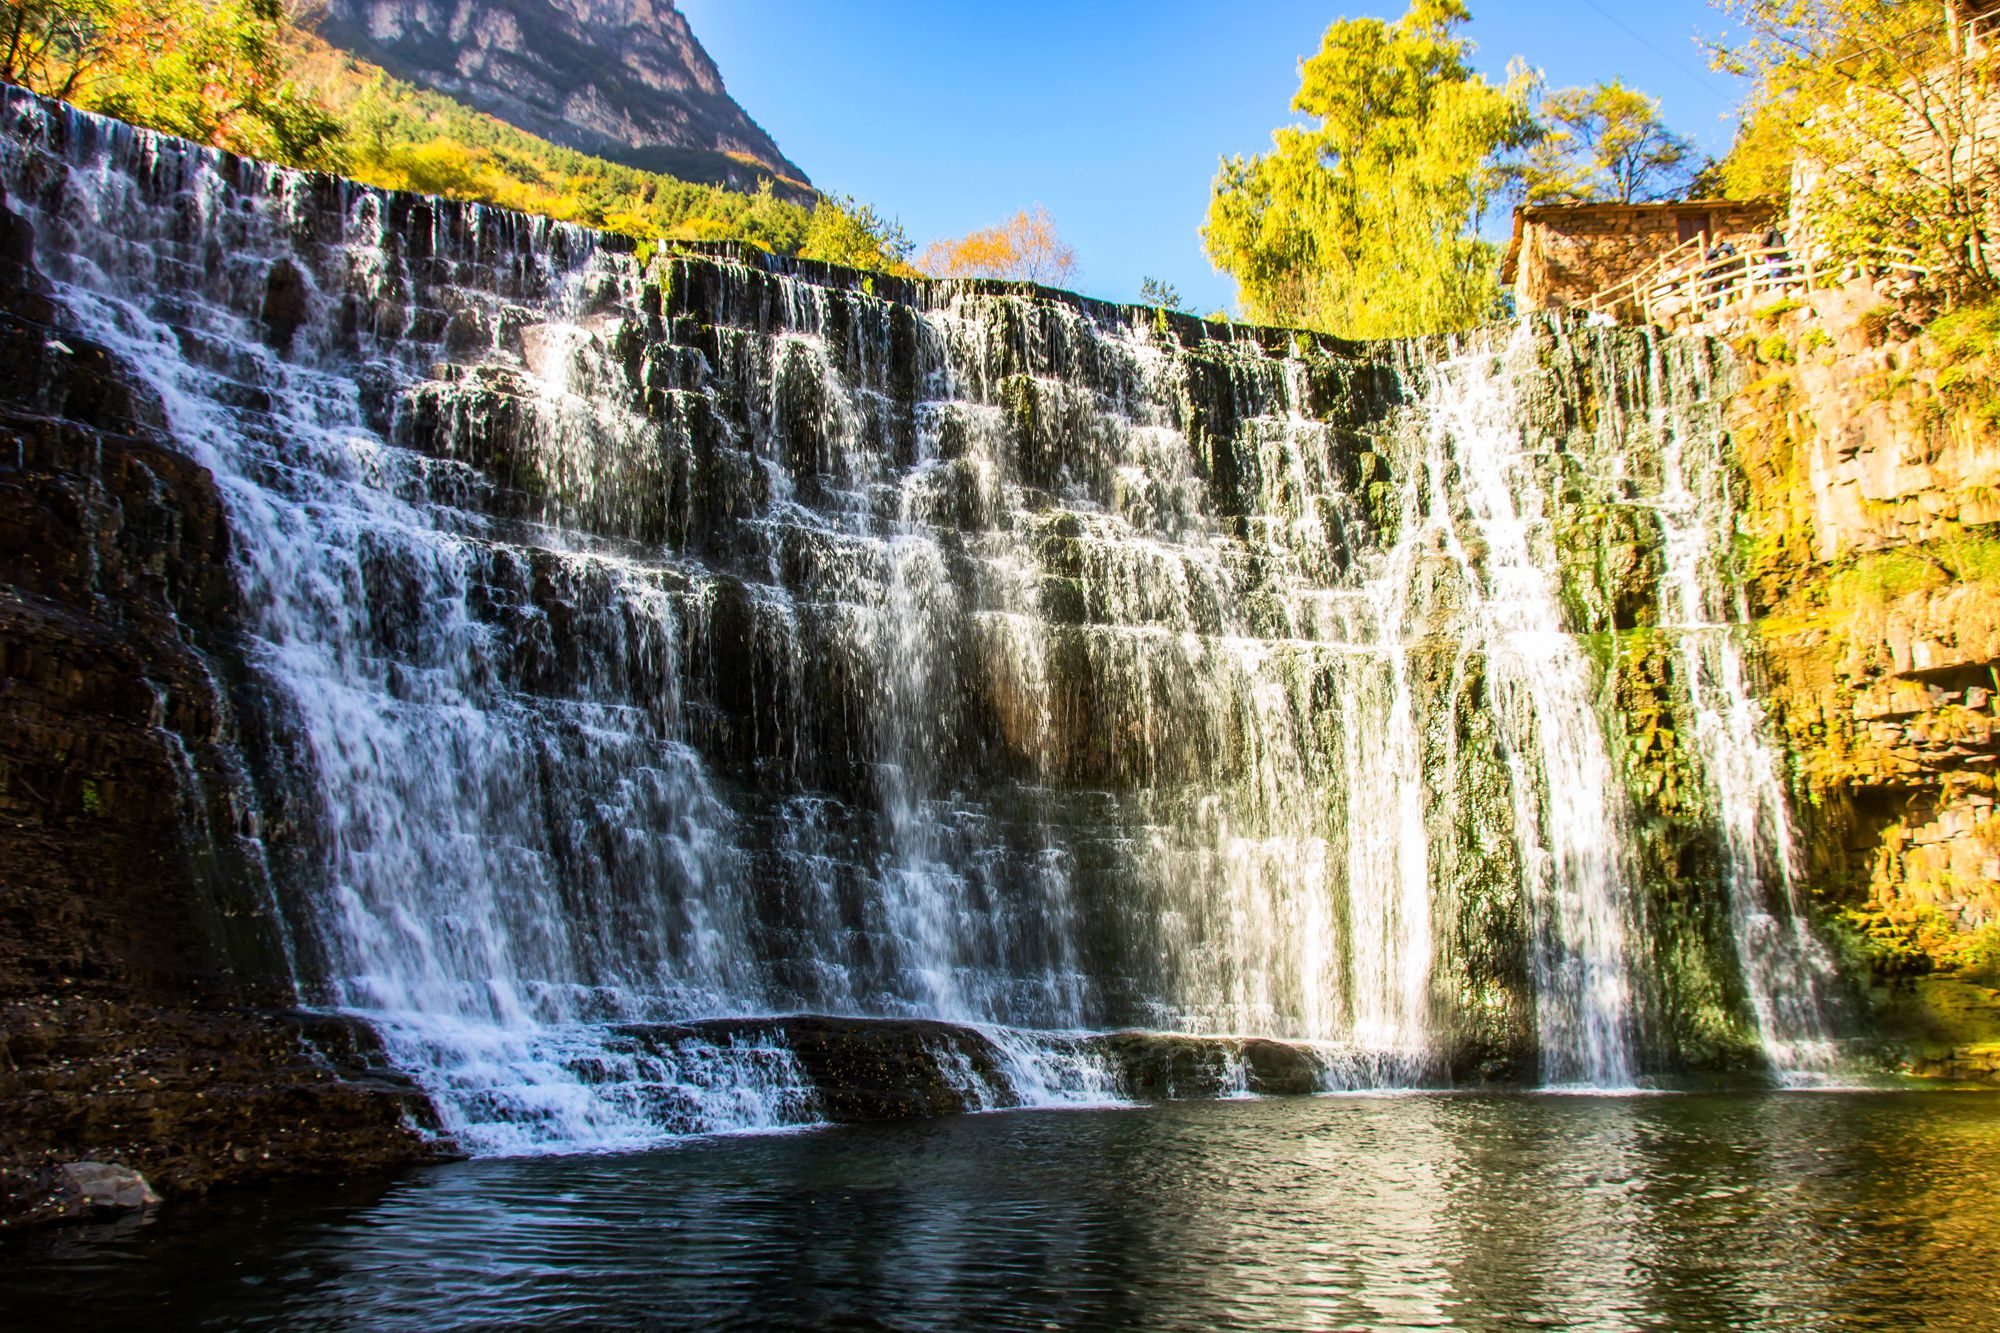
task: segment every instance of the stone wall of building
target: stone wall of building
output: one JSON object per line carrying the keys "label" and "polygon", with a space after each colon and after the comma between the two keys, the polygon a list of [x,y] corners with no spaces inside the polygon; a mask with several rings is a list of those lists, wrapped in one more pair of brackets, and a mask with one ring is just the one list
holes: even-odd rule
{"label": "stone wall of building", "polygon": [[1516,212],[1516,234],[1501,278],[1514,284],[1518,309],[1527,311],[1561,308],[1579,304],[1629,278],[1682,244],[1683,219],[1709,234],[1712,244],[1726,239],[1739,249],[1760,244],[1773,219],[1773,207],[1767,202],[1697,201],[1688,203],[1623,205],[1608,204],[1540,206]]}

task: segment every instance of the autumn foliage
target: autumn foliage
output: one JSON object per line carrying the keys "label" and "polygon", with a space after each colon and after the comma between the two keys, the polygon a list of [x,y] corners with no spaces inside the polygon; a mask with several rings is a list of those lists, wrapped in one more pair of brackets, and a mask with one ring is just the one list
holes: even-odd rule
{"label": "autumn foliage", "polygon": [[934,241],[915,262],[923,273],[936,277],[981,278],[1022,281],[1060,287],[1074,280],[1078,265],[1074,249],[1061,240],[1052,217],[1039,204],[994,227],[978,230],[959,238]]}
{"label": "autumn foliage", "polygon": [[344,163],[341,126],[315,99],[301,91],[291,76],[290,24],[280,0],[9,0],[0,29],[0,77],[92,109],[228,150],[305,167],[339,169]]}

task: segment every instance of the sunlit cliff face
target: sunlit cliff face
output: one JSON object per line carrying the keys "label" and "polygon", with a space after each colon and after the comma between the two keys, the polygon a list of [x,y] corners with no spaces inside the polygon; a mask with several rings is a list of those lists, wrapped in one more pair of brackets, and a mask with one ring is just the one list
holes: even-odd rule
{"label": "sunlit cliff face", "polygon": [[692,180],[755,190],[759,178],[772,178],[781,196],[810,200],[809,179],[727,93],[719,72],[671,0],[478,0],[478,4],[432,0],[330,0],[316,28],[327,40],[411,82],[458,98],[508,123],[568,147]]}

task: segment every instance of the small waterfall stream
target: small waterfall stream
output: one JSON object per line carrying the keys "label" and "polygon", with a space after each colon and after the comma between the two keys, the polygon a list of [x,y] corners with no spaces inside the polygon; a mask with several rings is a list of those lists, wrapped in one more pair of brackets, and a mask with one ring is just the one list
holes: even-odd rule
{"label": "small waterfall stream", "polygon": [[[1551,355],[1610,378],[1532,325],[1450,347],[1353,348],[977,284],[901,284],[775,261],[666,256],[647,266],[586,230],[241,163],[5,92],[0,175],[70,324],[114,353],[160,401],[166,433],[213,472],[228,509],[243,607],[244,708],[264,719],[259,785],[305,999],[366,1016],[468,1148],[496,1153],[638,1146],[672,1134],[807,1123],[819,1116],[810,1080],[778,1036],[658,1026],[795,1013],[948,1022],[984,1034],[1003,1079],[983,1082],[961,1048],[936,1053],[942,1077],[976,1105],[1118,1099],[1126,1092],[1098,1034],[1132,1030],[1297,1043],[1330,1087],[1431,1085],[1482,1068],[1604,1089],[1640,1079],[1642,876],[1598,682],[1565,601],[1558,460],[1591,444],[1531,389]],[[1716,459],[1666,461],[1667,582],[1718,797],[1741,968],[1774,1054],[1818,1042],[1797,977],[1816,965],[1786,869],[1784,798],[1705,555],[1729,513]]]}
{"label": "small waterfall stream", "polygon": [[[1624,801],[1601,730],[1587,661],[1565,625],[1557,594],[1548,501],[1526,453],[1521,391],[1536,356],[1531,330],[1522,325],[1503,349],[1479,347],[1456,363],[1442,367],[1429,409],[1432,452],[1426,463],[1433,515],[1451,512],[1445,478],[1456,477],[1470,521],[1460,530],[1441,524],[1438,539],[1464,568],[1473,603],[1468,617],[1487,655],[1496,707],[1509,724],[1503,729],[1535,939],[1533,952],[1543,1076],[1549,1084],[1626,1088],[1633,1080],[1626,939],[1634,911]],[[1468,546],[1483,547],[1476,562]]]}
{"label": "small waterfall stream", "polygon": [[1648,363],[1664,436],[1659,510],[1663,533],[1662,626],[1675,636],[1680,673],[1694,722],[1694,737],[1720,825],[1733,940],[1763,1050],[1782,1081],[1799,1086],[1827,1080],[1841,1064],[1830,1013],[1836,974],[1831,954],[1810,928],[1797,880],[1796,852],[1782,756],[1770,739],[1764,710],[1751,693],[1742,644],[1749,616],[1726,563],[1734,519],[1726,460],[1703,454],[1704,436],[1675,418],[1675,395],[1664,387],[1671,377],[1657,357]]}

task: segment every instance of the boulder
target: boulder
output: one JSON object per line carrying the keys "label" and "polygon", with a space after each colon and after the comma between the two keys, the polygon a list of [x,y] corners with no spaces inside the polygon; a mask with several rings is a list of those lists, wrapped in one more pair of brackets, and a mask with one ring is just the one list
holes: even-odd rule
{"label": "boulder", "polygon": [[58,1189],[88,1210],[96,1212],[128,1211],[152,1208],[162,1201],[140,1172],[119,1164],[89,1161],[66,1163],[56,1170]]}

